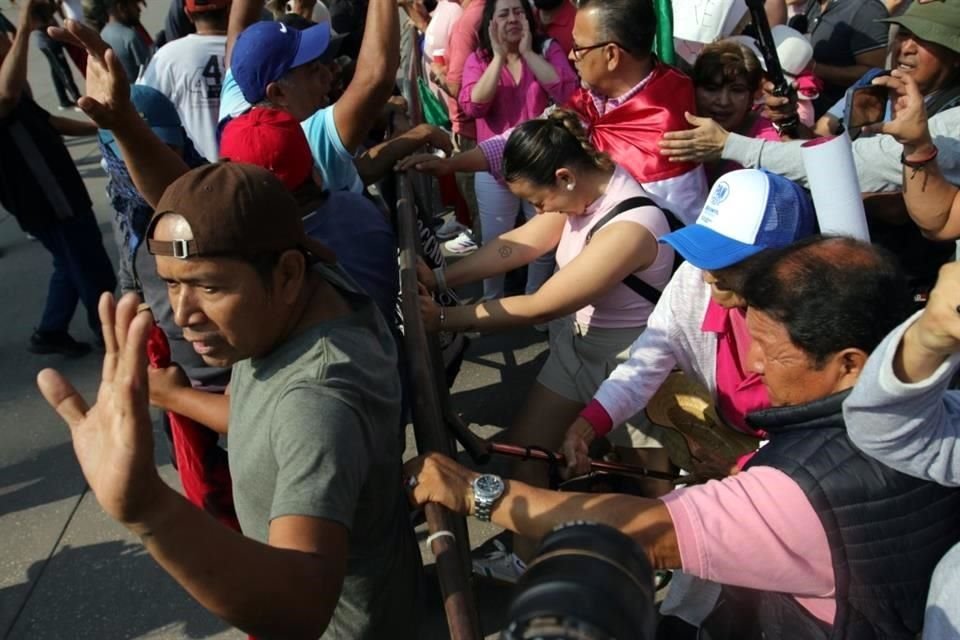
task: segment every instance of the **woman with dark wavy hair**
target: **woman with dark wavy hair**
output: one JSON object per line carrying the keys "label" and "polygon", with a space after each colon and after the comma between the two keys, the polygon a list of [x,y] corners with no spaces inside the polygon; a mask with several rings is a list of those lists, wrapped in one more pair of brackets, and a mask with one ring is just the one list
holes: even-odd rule
{"label": "woman with dark wavy hair", "polygon": [[[465,65],[459,100],[465,114],[476,119],[478,143],[504,132],[528,120],[538,117],[551,102],[558,104],[565,102],[576,88],[578,81],[560,45],[539,35],[529,0],[487,0],[479,32],[481,41],[478,50],[471,54]],[[513,228],[522,202],[490,173],[478,173],[475,178],[476,191],[484,241],[489,242]],[[536,290],[550,275],[553,269],[552,257],[547,256],[529,269],[526,289],[528,293]],[[503,295],[503,276],[484,281],[484,298],[493,299]],[[528,205],[522,209],[527,220],[533,216],[533,209]]]}

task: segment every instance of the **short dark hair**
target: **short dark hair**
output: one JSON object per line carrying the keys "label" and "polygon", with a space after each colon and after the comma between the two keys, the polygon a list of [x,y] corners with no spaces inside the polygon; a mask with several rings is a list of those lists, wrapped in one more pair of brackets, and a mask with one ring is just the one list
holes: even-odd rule
{"label": "short dark hair", "polygon": [[[602,39],[617,43],[620,47],[635,57],[642,58],[650,55],[658,23],[652,0],[579,0],[578,10],[593,9],[597,11],[598,25],[602,33]],[[579,43],[583,45],[594,43]]]}
{"label": "short dark hair", "polygon": [[504,150],[502,175],[507,184],[523,178],[538,186],[553,186],[555,182],[555,171],[562,167],[573,169],[613,169],[613,163],[607,155],[598,151],[591,143],[576,113],[559,107],[547,117],[524,122],[515,128],[509,137]]}
{"label": "short dark hair", "polygon": [[228,23],[230,11],[230,6],[214,9],[209,9],[205,11],[192,12],[190,16],[195,23],[203,23],[211,25],[222,25]]}
{"label": "short dark hair", "polygon": [[753,92],[760,88],[763,78],[763,70],[755,54],[746,46],[738,42],[730,40],[724,40],[718,42],[707,44],[698,56],[693,66],[692,77],[695,86],[714,85],[719,78],[721,84],[729,84],[741,77]]}
{"label": "short dark hair", "polygon": [[[483,55],[486,60],[492,60],[493,54],[489,33],[489,26],[495,13],[497,0],[485,0],[479,34],[480,41],[478,49]],[[546,39],[540,31],[538,23],[534,15],[530,0],[519,0],[524,11],[532,37],[532,48],[534,52],[542,53],[542,46]]]}
{"label": "short dark hair", "polygon": [[751,264],[744,291],[744,297],[750,307],[768,315],[785,326],[792,342],[811,357],[817,367],[822,367],[831,355],[848,348],[857,348],[870,354],[888,333],[907,318],[910,312],[911,300],[906,278],[895,257],[884,249],[848,237],[830,236],[812,236],[784,248],[769,250]]}
{"label": "short dark hair", "polygon": [[272,253],[257,255],[259,256],[238,258],[238,259],[247,264],[254,270],[265,289],[269,292],[273,290],[273,273],[279,261],[280,257],[284,252],[272,252]]}

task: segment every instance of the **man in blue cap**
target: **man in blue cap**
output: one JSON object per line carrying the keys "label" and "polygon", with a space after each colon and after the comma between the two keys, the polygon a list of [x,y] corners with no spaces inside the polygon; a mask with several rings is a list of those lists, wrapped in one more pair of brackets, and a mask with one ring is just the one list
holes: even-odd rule
{"label": "man in blue cap", "polygon": [[325,187],[331,190],[362,191],[364,185],[379,179],[396,161],[427,143],[449,149],[449,137],[432,127],[419,127],[371,152],[355,157],[371,126],[378,118],[392,93],[399,61],[399,29],[396,3],[390,0],[372,0],[369,5],[364,35],[353,78],[335,105],[326,106],[333,76],[324,63],[324,55],[331,41],[330,23],[326,22],[301,30],[280,22],[260,22],[263,0],[240,0],[233,3],[227,41],[226,72],[221,96],[220,123],[261,104],[286,110],[301,121]]}

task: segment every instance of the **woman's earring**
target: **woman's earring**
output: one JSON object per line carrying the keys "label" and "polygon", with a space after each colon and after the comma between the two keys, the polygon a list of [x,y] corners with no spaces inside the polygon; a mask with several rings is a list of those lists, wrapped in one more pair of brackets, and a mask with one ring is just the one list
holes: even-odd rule
{"label": "woman's earring", "polygon": [[569,183],[566,185],[566,189],[569,191],[573,191],[575,188],[575,184],[573,183]]}

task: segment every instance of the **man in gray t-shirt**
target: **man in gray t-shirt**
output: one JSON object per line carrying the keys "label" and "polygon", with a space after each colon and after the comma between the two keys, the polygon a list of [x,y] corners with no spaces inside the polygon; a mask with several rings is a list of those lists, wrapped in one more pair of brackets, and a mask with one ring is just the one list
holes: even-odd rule
{"label": "man in gray t-shirt", "polygon": [[[228,424],[235,504],[244,535],[238,535],[190,504],[161,480],[153,463],[144,347],[151,318],[139,312],[135,295],[99,304],[107,346],[98,404],[89,409],[65,379],[50,370],[40,377],[41,391],[72,428],[77,455],[89,485],[106,512],[140,536],[149,554],[203,605],[229,623],[257,637],[343,640],[416,639],[421,597],[421,564],[401,480],[400,395],[394,342],[376,305],[335,265],[331,252],[305,234],[297,203],[280,181],[267,170],[240,163],[220,163],[191,170],[166,187],[145,234],[147,248],[156,259],[158,276],[166,282],[174,318],[185,339],[210,367],[235,366],[229,398],[203,393],[203,410],[211,415],[210,424]],[[143,122],[128,103],[117,108],[116,131],[133,131]],[[167,149],[147,136],[142,141],[159,163]]]}
{"label": "man in gray t-shirt", "polygon": [[138,78],[141,67],[145,68],[149,62],[152,55],[151,47],[144,40],[137,31],[139,24],[141,8],[139,0],[108,0],[107,5],[109,20],[100,33],[103,40],[113,49],[131,84]]}
{"label": "man in gray t-shirt", "polygon": [[420,560],[407,515],[409,508],[400,488],[402,445],[396,427],[400,421],[400,392],[394,340],[372,300],[358,290],[341,270],[321,265],[315,268],[352,305],[352,313],[308,328],[262,357],[241,361],[234,366],[231,385],[229,451],[237,513],[244,534],[267,543],[270,521],[290,514],[337,521],[349,530],[349,559],[339,604],[323,638],[415,638],[408,614],[417,604],[416,584],[409,579],[419,571]]}

